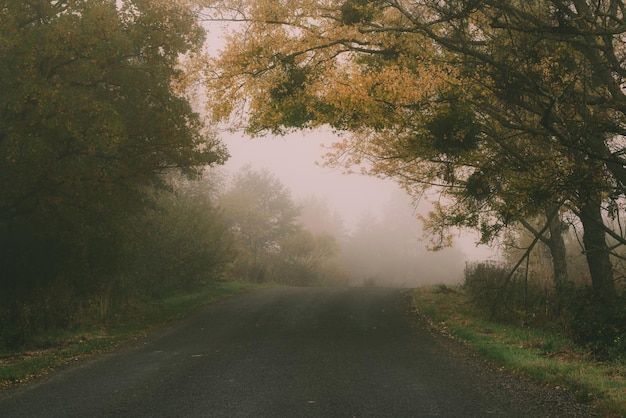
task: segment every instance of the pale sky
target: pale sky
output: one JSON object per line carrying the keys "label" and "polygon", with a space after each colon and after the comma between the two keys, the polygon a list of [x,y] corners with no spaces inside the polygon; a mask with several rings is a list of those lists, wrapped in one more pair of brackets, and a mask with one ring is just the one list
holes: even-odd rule
{"label": "pale sky", "polygon": [[[313,195],[327,200],[331,210],[339,213],[348,229],[353,228],[362,216],[369,213],[381,219],[384,208],[395,194],[404,193],[393,181],[355,174],[345,174],[340,171],[321,166],[324,151],[323,144],[329,145],[338,139],[330,133],[323,132],[297,133],[284,137],[250,138],[242,134],[229,134],[222,137],[231,155],[224,167],[232,174],[248,163],[255,169],[266,169],[279,178],[283,185],[287,187],[296,201]],[[460,249],[468,256],[468,260],[483,260],[492,256],[492,251],[482,246],[477,248],[474,243],[477,238],[464,234],[456,239],[456,247]],[[421,208],[414,208],[407,198],[406,220],[408,226],[419,222],[415,215]],[[424,247],[429,243],[423,241]]]}
{"label": "pale sky", "polygon": [[[289,189],[296,200],[314,195],[328,199],[331,207],[340,213],[348,226],[359,219],[353,219],[367,210],[378,216],[382,208],[399,188],[394,182],[355,174],[348,175],[336,170],[322,166],[323,146],[338,140],[330,134],[320,132],[303,134],[297,133],[284,137],[259,138],[251,139],[243,135],[228,135],[223,138],[231,155],[225,167],[230,171],[235,171],[247,163],[258,169],[265,168],[280,178],[281,182]],[[409,206],[406,212],[412,211]]]}

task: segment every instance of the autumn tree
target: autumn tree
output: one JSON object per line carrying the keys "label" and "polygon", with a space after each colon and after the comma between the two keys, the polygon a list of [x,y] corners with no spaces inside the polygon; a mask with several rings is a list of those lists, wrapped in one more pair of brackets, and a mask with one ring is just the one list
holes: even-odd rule
{"label": "autumn tree", "polygon": [[554,161],[560,166],[545,178],[558,187],[533,187],[532,190],[557,197],[545,207],[563,205],[578,215],[584,227],[583,241],[595,292],[600,299],[610,303],[615,297],[613,270],[605,234],[616,234],[605,226],[603,218],[608,207],[617,208],[624,192],[621,135],[623,131],[623,112],[620,104],[622,71],[615,66],[621,52],[615,47],[623,35],[622,5],[614,1],[598,2],[594,7],[588,2],[509,2],[505,4],[488,1],[484,2],[458,2],[442,5],[424,2],[432,17],[418,17],[395,1],[394,6],[413,18],[414,27],[460,58],[460,64],[476,70],[470,78],[486,88],[488,95],[478,98],[474,108],[482,111],[510,131],[527,136],[532,140],[531,156],[546,149],[557,151],[545,162]]}
{"label": "autumn tree", "polygon": [[[546,226],[536,231],[537,239],[552,241],[558,258],[562,248],[559,236],[559,216],[565,209],[578,214],[584,226],[584,246],[595,292],[600,299],[611,304],[616,292],[606,233],[623,243],[623,238],[605,226],[604,216],[621,210],[624,174],[621,138],[624,116],[620,41],[624,32],[623,7],[619,1],[581,2],[416,1],[303,1],[284,3],[213,2],[212,18],[236,21],[243,28],[229,36],[227,48],[212,64],[210,84],[213,114],[217,119],[244,115],[241,121],[251,133],[306,128],[327,124],[342,132],[349,132],[330,155],[330,164],[361,165],[371,174],[394,177],[416,196],[432,186],[441,186],[453,204],[440,207],[440,215],[433,218],[435,229],[455,225],[479,228],[487,239],[513,223],[544,213]],[[557,286],[565,279],[555,274]],[[555,261],[555,270],[561,266],[562,258]]]}
{"label": "autumn tree", "polygon": [[[252,134],[265,128],[279,133],[294,126],[307,127],[329,124],[338,130],[352,132],[328,155],[330,164],[348,167],[366,162],[369,174],[395,177],[411,194],[418,195],[431,186],[447,187],[465,206],[454,206],[463,213],[447,214],[446,221],[431,224],[435,233],[451,219],[460,225],[482,228],[487,241],[498,229],[498,225],[510,221],[512,215],[498,196],[499,207],[490,208],[482,199],[495,193],[479,183],[483,172],[504,171],[503,163],[515,164],[515,169],[525,163],[496,150],[486,153],[484,144],[477,153],[479,142],[484,141],[482,127],[467,97],[482,91],[476,84],[462,85],[456,64],[448,64],[453,58],[440,53],[434,43],[411,32],[409,22],[389,8],[380,8],[382,3],[364,3],[351,5],[369,16],[365,22],[337,24],[338,16],[345,14],[345,7],[334,10],[310,5],[313,9],[299,17],[268,23],[274,37],[296,38],[273,45],[268,38],[264,43],[267,53],[257,55],[254,65],[244,60],[253,53],[239,48],[227,50],[219,67],[225,73],[214,83],[219,99],[226,99],[226,108],[249,93],[252,115],[246,129]],[[261,8],[250,11],[241,9],[237,17],[263,33],[270,29],[263,25],[274,11]],[[306,81],[300,80],[298,89],[292,92],[295,84],[285,79],[297,75],[290,70],[285,73],[280,58],[284,56],[299,62],[298,79],[306,72]],[[292,102],[299,100],[298,106],[308,109],[307,119],[294,125]],[[280,87],[286,81],[289,85],[288,101],[276,96],[274,87],[263,90],[267,84]],[[540,157],[524,170],[527,176],[534,176],[534,167],[542,165]],[[464,183],[470,183],[470,196],[460,197],[456,191],[465,190]],[[238,72],[237,61],[242,60],[250,71]],[[518,155],[524,155],[526,143],[518,141]],[[372,25],[369,29],[357,28],[358,24]],[[235,87],[229,90],[229,82],[236,79]],[[511,192],[508,198],[517,197],[520,193]],[[508,206],[521,206],[523,202],[513,205],[509,199]],[[493,182],[499,185],[503,176]],[[301,30],[309,25],[311,30]]]}

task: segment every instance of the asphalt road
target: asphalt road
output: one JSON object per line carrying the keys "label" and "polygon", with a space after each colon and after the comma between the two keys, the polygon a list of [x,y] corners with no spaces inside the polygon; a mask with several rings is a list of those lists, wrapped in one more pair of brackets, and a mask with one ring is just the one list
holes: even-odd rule
{"label": "asphalt road", "polygon": [[566,394],[526,383],[501,375],[474,358],[454,343],[432,333],[409,313],[405,294],[399,289],[356,288],[352,289],[276,289],[257,291],[231,298],[206,307],[187,319],[109,354],[73,365],[39,382],[0,394],[0,417],[382,417],[553,417],[589,416],[589,411],[569,400]]}

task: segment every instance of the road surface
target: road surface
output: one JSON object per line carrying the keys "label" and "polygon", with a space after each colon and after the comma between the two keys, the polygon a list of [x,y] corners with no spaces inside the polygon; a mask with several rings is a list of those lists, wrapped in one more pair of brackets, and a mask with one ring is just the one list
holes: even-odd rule
{"label": "road surface", "polygon": [[247,293],[207,306],[188,318],[104,356],[77,363],[37,383],[0,394],[0,416],[5,417],[383,417],[553,417],[591,416],[587,409],[570,401],[566,394],[500,375],[453,342],[432,333],[410,313],[405,293],[398,289],[354,288],[350,289],[271,289]]}

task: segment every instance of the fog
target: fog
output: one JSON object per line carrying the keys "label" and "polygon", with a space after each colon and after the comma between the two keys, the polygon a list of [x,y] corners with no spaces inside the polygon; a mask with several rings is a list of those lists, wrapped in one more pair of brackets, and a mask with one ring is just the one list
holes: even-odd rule
{"label": "fog", "polygon": [[337,139],[332,133],[314,132],[305,134],[292,134],[285,137],[258,138],[252,139],[244,135],[230,134],[222,136],[231,156],[224,166],[229,173],[235,173],[247,164],[256,170],[266,169],[279,178],[283,185],[290,190],[293,200],[297,203],[314,202],[319,207],[341,221],[333,233],[342,245],[341,263],[351,276],[351,283],[358,285],[390,285],[413,286],[442,283],[451,284],[461,282],[466,261],[482,260],[493,257],[493,251],[488,248],[475,246],[476,237],[469,234],[457,234],[454,247],[436,252],[427,251],[428,239],[423,236],[421,223],[417,220],[417,214],[428,212],[428,202],[423,202],[416,208],[409,197],[390,179],[385,180],[357,174],[347,174],[322,166],[324,148]]}

